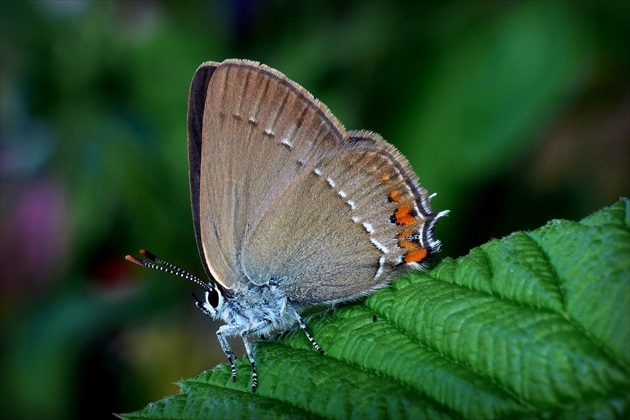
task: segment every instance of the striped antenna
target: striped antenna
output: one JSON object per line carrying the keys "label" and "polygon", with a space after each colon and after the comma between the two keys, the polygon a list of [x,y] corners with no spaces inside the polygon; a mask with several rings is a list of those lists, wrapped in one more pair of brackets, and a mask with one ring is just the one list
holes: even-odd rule
{"label": "striped antenna", "polygon": [[198,284],[206,290],[208,290],[209,286],[208,284],[197,277],[178,267],[158,257],[147,250],[142,249],[138,252],[150,261],[135,257],[131,255],[126,255],[124,259],[140,266],[161,271],[181,277]]}

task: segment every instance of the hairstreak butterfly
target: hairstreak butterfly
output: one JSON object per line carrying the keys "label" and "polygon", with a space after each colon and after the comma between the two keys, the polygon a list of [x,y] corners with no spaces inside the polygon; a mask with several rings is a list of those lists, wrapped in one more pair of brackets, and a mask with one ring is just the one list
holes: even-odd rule
{"label": "hairstreak butterfly", "polygon": [[322,351],[307,329],[300,315],[301,309],[318,304],[331,304],[360,298],[387,284],[407,269],[421,269],[430,255],[438,251],[441,244],[434,237],[435,222],[448,212],[433,213],[427,191],[421,186],[407,159],[379,135],[368,131],[347,131],[328,109],[303,88],[274,69],[252,61],[231,59],[221,63],[205,62],[195,72],[190,89],[188,119],[189,176],[194,227],[201,260],[210,281],[205,282],[146,251],[140,251],[147,259],[125,257],[134,263],[179,275],[197,283],[205,290],[205,300],[195,298],[197,307],[206,315],[226,322],[215,334],[231,365],[232,377],[236,380],[234,356],[226,337],[240,335],[252,367],[252,392],[258,384],[255,362],[249,339],[262,336],[297,323],[315,349]]}

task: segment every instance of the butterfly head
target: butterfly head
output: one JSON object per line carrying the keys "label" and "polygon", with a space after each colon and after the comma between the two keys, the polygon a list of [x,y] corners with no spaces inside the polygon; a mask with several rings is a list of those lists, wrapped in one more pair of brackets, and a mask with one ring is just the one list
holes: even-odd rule
{"label": "butterfly head", "polygon": [[193,298],[195,299],[195,303],[198,308],[207,315],[213,318],[219,318],[223,308],[225,300],[222,291],[212,283],[204,284],[204,300],[199,299],[193,294]]}

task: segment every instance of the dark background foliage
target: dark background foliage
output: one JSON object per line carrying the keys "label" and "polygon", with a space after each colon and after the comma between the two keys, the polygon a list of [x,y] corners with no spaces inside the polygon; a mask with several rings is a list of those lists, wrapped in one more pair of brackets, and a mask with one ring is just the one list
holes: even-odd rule
{"label": "dark background foliage", "polygon": [[437,210],[451,208],[451,216],[441,222],[437,232],[444,245],[440,257],[465,255],[470,248],[517,230],[531,230],[554,218],[579,219],[630,192],[630,54],[630,3],[626,1],[445,1],[355,1],[341,2],[236,0],[207,2],[151,1],[0,1],[0,187],[0,317],[0,416],[5,417],[39,416],[73,418],[130,411],[178,390],[173,383],[224,361],[213,334],[213,327],[195,310],[188,293],[194,286],[162,274],[140,270],[124,261],[124,255],[144,246],[182,267],[202,275],[194,242],[188,193],[185,128],[188,84],[200,62],[236,57],[258,60],[278,69],[313,93],[350,129],[366,128],[380,133],[407,155],[425,187],[439,195],[432,201]]}

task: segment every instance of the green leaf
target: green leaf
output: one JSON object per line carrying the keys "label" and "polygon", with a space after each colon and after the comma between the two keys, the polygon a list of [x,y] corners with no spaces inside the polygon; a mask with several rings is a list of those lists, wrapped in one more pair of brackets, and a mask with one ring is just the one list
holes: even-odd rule
{"label": "green leaf", "polygon": [[624,199],[578,222],[555,220],[532,232],[517,232],[505,238],[488,243],[455,260],[446,259],[430,272],[413,272],[361,302],[311,316],[307,323],[326,352],[324,356],[314,351],[299,328],[256,344],[260,383],[256,393],[251,393],[249,364],[243,358],[238,361],[239,376],[236,382],[231,381],[229,366],[224,364],[180,383],[181,392],[122,418],[248,418],[428,418],[441,417],[494,418],[498,417],[627,418],[630,405],[630,200]]}

